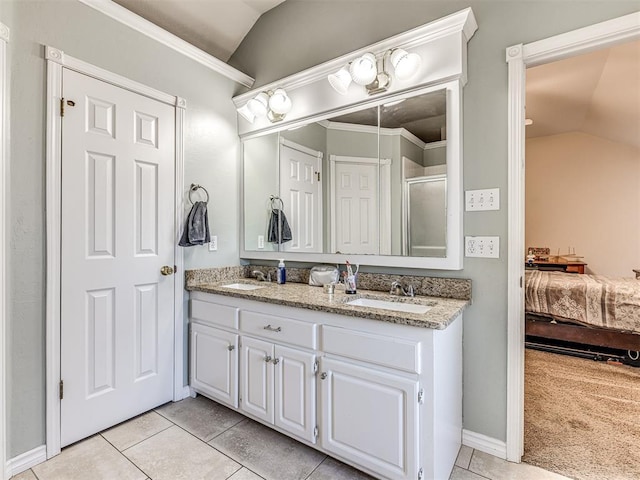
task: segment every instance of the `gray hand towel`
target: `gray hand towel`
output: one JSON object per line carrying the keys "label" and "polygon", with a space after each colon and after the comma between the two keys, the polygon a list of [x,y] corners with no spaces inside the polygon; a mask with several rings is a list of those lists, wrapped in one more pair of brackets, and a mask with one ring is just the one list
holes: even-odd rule
{"label": "gray hand towel", "polygon": [[271,243],[281,244],[292,240],[292,235],[290,227],[283,211],[279,209],[272,209],[269,222],[267,241]]}
{"label": "gray hand towel", "polygon": [[179,245],[184,247],[207,244],[210,240],[210,235],[208,222],[207,203],[202,201],[198,201],[193,205],[186,221],[184,231],[179,243]]}

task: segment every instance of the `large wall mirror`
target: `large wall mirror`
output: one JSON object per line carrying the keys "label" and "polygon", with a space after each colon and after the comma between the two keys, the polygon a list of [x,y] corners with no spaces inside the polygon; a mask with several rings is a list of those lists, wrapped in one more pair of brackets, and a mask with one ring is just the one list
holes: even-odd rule
{"label": "large wall mirror", "polygon": [[287,258],[291,260],[342,262],[346,259],[364,264],[461,269],[461,223],[460,200],[461,195],[460,124],[460,91],[457,81],[394,97],[314,121],[302,123],[290,128],[243,140],[243,258]]}

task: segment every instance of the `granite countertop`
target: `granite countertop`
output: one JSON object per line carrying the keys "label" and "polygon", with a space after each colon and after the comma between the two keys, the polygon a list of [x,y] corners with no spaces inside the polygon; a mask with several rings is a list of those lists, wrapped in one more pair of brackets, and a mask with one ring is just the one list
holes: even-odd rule
{"label": "granite countertop", "polygon": [[[469,300],[426,296],[406,297],[393,296],[379,291],[360,290],[354,295],[347,295],[337,287],[336,293],[331,295],[324,293],[323,288],[300,283],[287,283],[282,285],[257,281],[245,278],[197,284],[188,286],[187,290],[224,295],[239,298],[327,312],[425,328],[444,329],[458,317],[469,303]],[[420,314],[349,305],[345,302],[358,298],[366,298],[424,305],[431,307],[426,313]],[[222,286],[232,283],[254,284],[264,287],[256,290],[241,290]]]}

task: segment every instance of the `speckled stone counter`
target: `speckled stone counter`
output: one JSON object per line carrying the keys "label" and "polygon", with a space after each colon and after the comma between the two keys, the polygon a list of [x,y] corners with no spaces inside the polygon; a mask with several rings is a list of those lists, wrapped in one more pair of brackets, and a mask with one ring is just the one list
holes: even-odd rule
{"label": "speckled stone counter", "polygon": [[[257,301],[327,312],[425,328],[444,329],[459,316],[470,300],[427,296],[405,297],[392,296],[379,291],[361,290],[355,295],[347,295],[337,287],[334,295],[325,294],[322,287],[314,287],[300,283],[288,283],[281,285],[242,278],[228,278],[206,283],[186,282],[188,290],[217,294]],[[425,314],[419,314],[349,305],[345,302],[358,298],[367,298],[423,305],[431,307]],[[254,284],[263,287],[255,290],[240,290],[223,286],[236,281],[241,283]]]}

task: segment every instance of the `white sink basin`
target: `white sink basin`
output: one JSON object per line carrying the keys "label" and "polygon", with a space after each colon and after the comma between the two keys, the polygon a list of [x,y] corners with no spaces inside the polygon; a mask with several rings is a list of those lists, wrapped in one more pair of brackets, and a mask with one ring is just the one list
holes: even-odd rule
{"label": "white sink basin", "polygon": [[260,289],[265,287],[263,285],[259,285],[244,283],[234,283],[230,284],[222,285],[222,287],[227,288],[239,290],[246,290],[244,291],[255,290]]}
{"label": "white sink basin", "polygon": [[359,306],[386,310],[402,312],[418,314],[424,314],[432,308],[428,306],[419,304],[398,302],[381,300],[366,298],[360,298],[345,302],[349,305]]}

